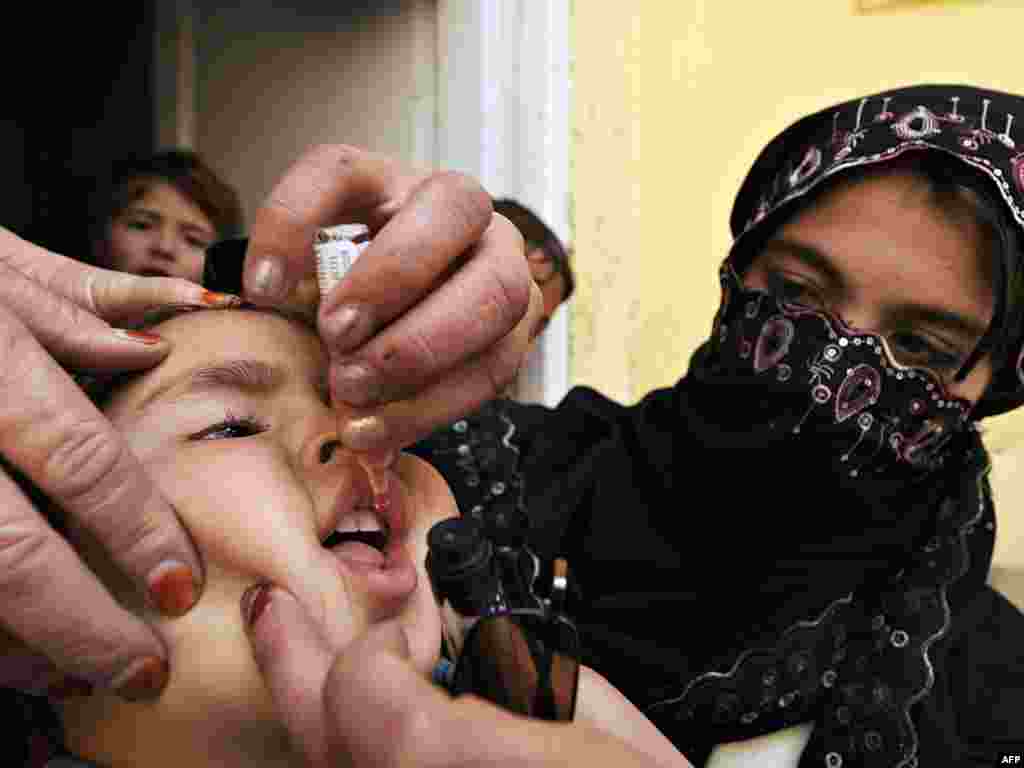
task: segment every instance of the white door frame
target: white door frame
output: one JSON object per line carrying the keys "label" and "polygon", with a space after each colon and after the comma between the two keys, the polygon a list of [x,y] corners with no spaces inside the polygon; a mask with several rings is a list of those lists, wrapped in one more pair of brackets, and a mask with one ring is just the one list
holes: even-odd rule
{"label": "white door frame", "polygon": [[[570,241],[569,200],[569,0],[436,0],[436,110],[418,112],[416,155],[430,154],[426,137],[434,134],[433,158],[417,156],[405,159],[412,163],[462,171],[477,177],[495,197],[513,197],[536,211],[565,243]],[[159,4],[154,51],[154,103],[157,146],[193,147],[196,133],[195,11],[192,0],[174,0]],[[521,372],[516,393],[524,399],[554,405],[567,392],[569,330],[567,306],[558,309]],[[416,58],[431,59],[430,45],[417,44]],[[433,0],[412,0],[416,5]]]}
{"label": "white door frame", "polygon": [[[494,197],[513,197],[536,211],[565,243],[570,241],[569,200],[569,0],[437,0],[438,59],[437,166],[466,172],[477,177]],[[554,406],[568,390],[568,309],[564,305],[553,317],[522,372],[517,395],[528,400]]]}

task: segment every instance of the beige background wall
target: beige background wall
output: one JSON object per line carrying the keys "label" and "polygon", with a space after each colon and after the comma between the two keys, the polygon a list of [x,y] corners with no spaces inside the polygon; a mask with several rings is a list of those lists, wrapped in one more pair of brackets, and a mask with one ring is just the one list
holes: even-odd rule
{"label": "beige background wall", "polygon": [[433,166],[436,147],[436,10],[434,0],[382,0],[336,3],[325,0],[305,0],[296,8],[270,0],[253,0],[229,5],[208,0],[193,1],[196,93],[195,146],[239,189],[248,222],[276,180],[310,145],[343,141],[397,156],[415,165]]}
{"label": "beige background wall", "polygon": [[[717,301],[716,267],[730,244],[727,221],[733,195],[759,148],[798,116],[865,93],[912,82],[971,82],[1024,93],[1024,72],[1019,63],[1024,4],[1015,0],[912,4],[906,9],[866,15],[855,13],[853,0],[677,0],[644,0],[634,3],[575,3],[574,11],[573,193],[578,293],[572,308],[571,382],[590,385],[621,401],[631,403],[653,388],[672,384],[685,369],[688,357],[708,332]],[[989,424],[989,444],[1004,457],[996,472],[1000,509],[999,558],[1024,566],[1024,483],[1009,466],[1019,451],[1024,469],[1024,412]],[[1024,142],[1023,124],[1016,140]]]}

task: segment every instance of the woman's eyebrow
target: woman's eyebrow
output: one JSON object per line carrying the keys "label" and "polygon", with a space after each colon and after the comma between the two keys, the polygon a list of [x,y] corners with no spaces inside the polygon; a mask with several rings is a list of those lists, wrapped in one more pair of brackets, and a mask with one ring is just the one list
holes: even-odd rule
{"label": "woman's eyebrow", "polygon": [[256,394],[270,394],[282,385],[287,378],[284,369],[261,360],[245,359],[231,359],[203,365],[186,371],[165,383],[146,396],[137,407],[141,410],[157,399],[164,399],[174,401],[198,392],[229,389],[239,390]]}
{"label": "woman's eyebrow", "polygon": [[809,244],[783,238],[773,238],[766,243],[764,250],[782,252],[809,267],[822,273],[828,281],[840,286],[844,284],[843,276],[824,252]]}

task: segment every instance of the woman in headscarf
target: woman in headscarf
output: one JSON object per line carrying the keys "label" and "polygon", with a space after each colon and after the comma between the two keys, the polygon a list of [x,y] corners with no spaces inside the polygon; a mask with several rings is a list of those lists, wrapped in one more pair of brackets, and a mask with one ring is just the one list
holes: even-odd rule
{"label": "woman in headscarf", "polygon": [[506,457],[483,482],[512,496],[529,514],[534,544],[544,557],[567,556],[580,592],[575,608],[585,660],[633,699],[697,766],[725,742],[769,750],[771,738],[791,739],[801,767],[951,765],[986,759],[998,743],[1024,738],[1024,616],[986,583],[996,533],[986,454],[975,423],[1024,403],[1022,360],[1024,157],[1012,138],[1014,116],[1024,115],[1023,98],[964,86],[918,86],[853,100],[802,119],[773,140],[759,156],[739,192],[731,217],[735,243],[721,270],[722,300],[710,338],[695,354],[688,373],[673,387],[652,392],[634,407],[623,407],[587,388],[574,389],[556,409],[508,404],[498,447]]}

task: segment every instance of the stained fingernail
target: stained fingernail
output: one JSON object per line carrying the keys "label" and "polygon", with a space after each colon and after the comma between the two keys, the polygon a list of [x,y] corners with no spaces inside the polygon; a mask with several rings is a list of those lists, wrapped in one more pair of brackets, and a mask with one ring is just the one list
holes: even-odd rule
{"label": "stained fingernail", "polygon": [[94,689],[92,683],[82,679],[71,676],[65,676],[61,679],[46,689],[46,696],[51,699],[60,701],[79,696],[85,697],[91,695]]}
{"label": "stained fingernail", "polygon": [[367,451],[376,449],[386,444],[391,433],[388,425],[376,416],[368,416],[355,419],[347,423],[341,431],[340,437],[343,444],[351,450],[360,451]]}
{"label": "stained fingernail", "polygon": [[241,298],[233,294],[208,291],[204,291],[200,299],[201,303],[207,307],[216,308],[229,308],[239,306],[242,302]]}
{"label": "stained fingernail", "polygon": [[325,340],[331,348],[344,351],[352,348],[362,341],[356,334],[362,312],[358,306],[352,305],[344,305],[325,315],[322,330],[325,336]]}
{"label": "stained fingernail", "polygon": [[244,622],[249,629],[253,628],[270,601],[270,584],[263,583],[249,587],[243,594],[241,601],[241,609]]}
{"label": "stained fingernail", "polygon": [[190,610],[198,599],[200,587],[192,569],[183,563],[171,560],[162,562],[151,571],[148,580],[148,589],[151,603],[164,615],[170,617],[181,616]]}
{"label": "stained fingernail", "polygon": [[270,300],[283,299],[284,287],[284,271],[282,265],[277,261],[265,257],[255,266],[253,284],[253,292],[263,298]]}
{"label": "stained fingernail", "polygon": [[349,363],[332,366],[332,394],[334,399],[354,406],[365,406],[379,401],[381,396],[379,381],[370,367],[363,363]]}
{"label": "stained fingernail", "polygon": [[144,331],[120,329],[112,329],[113,334],[121,338],[150,346],[158,344],[164,341],[163,337],[157,334]]}
{"label": "stained fingernail", "polygon": [[122,698],[128,701],[139,701],[154,698],[161,692],[166,685],[169,677],[169,667],[166,660],[153,656],[147,656],[136,660],[112,681],[111,688]]}

